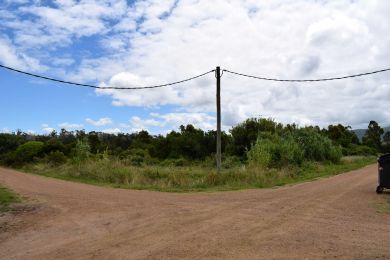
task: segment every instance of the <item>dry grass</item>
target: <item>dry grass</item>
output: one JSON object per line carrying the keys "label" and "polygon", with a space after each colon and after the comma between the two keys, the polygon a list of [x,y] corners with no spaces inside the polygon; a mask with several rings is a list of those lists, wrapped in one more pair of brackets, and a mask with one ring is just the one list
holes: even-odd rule
{"label": "dry grass", "polygon": [[193,191],[235,190],[239,189],[258,188],[277,186],[303,181],[310,180],[320,177],[332,175],[356,169],[372,163],[376,160],[372,157],[358,157],[354,159],[343,160],[339,164],[306,162],[300,167],[296,167],[277,169],[265,169],[261,167],[249,166],[243,164],[235,166],[229,169],[225,169],[218,175],[213,167],[196,165],[192,166],[131,166],[119,160],[89,160],[77,163],[68,163],[58,166],[51,166],[44,163],[28,165],[23,168],[24,171],[47,176],[101,185],[107,185],[124,188],[182,192]]}

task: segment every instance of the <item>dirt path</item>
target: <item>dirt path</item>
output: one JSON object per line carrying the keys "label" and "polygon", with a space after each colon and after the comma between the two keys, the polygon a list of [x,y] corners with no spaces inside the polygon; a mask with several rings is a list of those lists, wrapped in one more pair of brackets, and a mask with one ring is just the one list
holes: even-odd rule
{"label": "dirt path", "polygon": [[285,258],[308,259],[341,257],[359,259],[390,259],[390,214],[378,213],[376,205],[386,197],[390,199],[390,193],[379,195],[375,194],[376,176],[376,166],[372,165],[365,168],[326,179],[279,188],[231,192],[178,194],[105,188],[37,176],[0,168],[0,182],[22,195],[27,196],[40,206],[37,210],[14,215],[6,228],[0,229],[0,259],[119,259],[214,258],[246,259],[251,258],[262,259]]}

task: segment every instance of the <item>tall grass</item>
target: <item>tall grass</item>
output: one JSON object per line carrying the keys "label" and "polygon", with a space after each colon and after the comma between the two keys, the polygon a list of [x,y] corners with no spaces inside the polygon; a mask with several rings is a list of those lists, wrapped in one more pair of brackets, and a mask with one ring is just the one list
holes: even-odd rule
{"label": "tall grass", "polygon": [[56,165],[44,163],[32,164],[23,167],[24,171],[63,179],[95,184],[134,189],[144,189],[164,191],[174,191],[178,192],[187,191],[202,191],[231,190],[253,188],[271,187],[301,181],[308,180],[323,176],[337,174],[342,172],[359,168],[375,161],[374,157],[359,157],[336,163],[302,162],[301,166],[291,166],[278,169],[269,169],[256,165],[237,165],[229,169],[224,169],[220,174],[216,174],[214,167],[205,165],[175,166],[135,166],[129,165],[118,159],[90,159],[77,162],[71,162],[61,165]]}
{"label": "tall grass", "polygon": [[261,133],[256,142],[247,153],[249,164],[255,166],[260,166],[266,168],[277,168],[286,167],[290,165],[299,166],[305,161],[314,161],[321,162],[330,161],[334,163],[339,162],[342,156],[341,148],[332,144],[331,140],[312,129],[297,129],[292,132],[276,133]]}
{"label": "tall grass", "polygon": [[12,192],[8,189],[0,185],[0,212],[4,212],[12,210],[13,209],[9,206],[13,203],[15,203],[20,201],[20,198],[16,194]]}

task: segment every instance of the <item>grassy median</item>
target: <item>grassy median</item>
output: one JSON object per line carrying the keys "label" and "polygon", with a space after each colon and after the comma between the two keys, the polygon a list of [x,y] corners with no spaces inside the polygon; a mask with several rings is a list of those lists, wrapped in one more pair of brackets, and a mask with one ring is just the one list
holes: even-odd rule
{"label": "grassy median", "polygon": [[375,162],[375,157],[347,157],[342,159],[339,163],[323,162],[305,162],[300,166],[295,166],[276,169],[267,169],[260,167],[255,167],[242,164],[224,170],[219,174],[216,173],[214,168],[210,166],[195,165],[191,166],[135,166],[127,165],[120,160],[88,160],[78,163],[70,162],[57,166],[51,166],[50,164],[42,163],[31,164],[23,167],[22,170],[32,173],[61,179],[93,184],[133,189],[140,189],[175,192],[206,191],[234,190],[256,188],[262,188],[278,186],[299,182],[311,180],[321,177],[334,175],[360,168]]}

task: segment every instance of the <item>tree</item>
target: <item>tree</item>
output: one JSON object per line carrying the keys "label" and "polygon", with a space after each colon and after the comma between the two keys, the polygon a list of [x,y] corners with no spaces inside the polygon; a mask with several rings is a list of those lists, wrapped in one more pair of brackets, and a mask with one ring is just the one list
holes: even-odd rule
{"label": "tree", "polygon": [[375,121],[370,121],[369,126],[368,124],[368,129],[365,134],[363,138],[363,144],[364,144],[370,147],[374,148],[378,151],[380,151],[382,146],[381,138],[384,133],[384,129],[380,127],[378,123]]}
{"label": "tree", "polygon": [[196,129],[193,125],[190,124],[186,126],[182,125],[180,127],[180,132],[172,131],[166,136],[167,141],[168,155],[169,158],[178,158],[182,157],[190,159],[201,159],[205,157],[206,152],[205,139],[205,135],[204,131],[200,129]]}
{"label": "tree", "polygon": [[384,143],[385,141],[385,144],[390,144],[390,131],[388,131],[384,134],[383,139]]}
{"label": "tree", "polygon": [[335,143],[340,145],[343,147],[347,148],[352,144],[358,144],[359,140],[356,134],[352,131],[350,126],[344,126],[340,124],[336,125],[329,125],[327,130],[325,130],[326,135]]}
{"label": "tree", "polygon": [[91,153],[95,154],[99,152],[100,149],[100,153],[103,150],[101,146],[101,141],[100,143],[99,137],[97,133],[93,131],[88,134],[88,141],[90,148]]}
{"label": "tree", "polygon": [[66,153],[66,148],[65,146],[60,140],[52,138],[44,143],[43,152],[46,154],[48,154],[52,152],[58,151],[64,153]]}
{"label": "tree", "polygon": [[230,132],[233,138],[234,155],[236,155],[241,157],[245,156],[246,153],[251,147],[257,139],[260,132],[266,132],[275,133],[276,129],[281,129],[284,127],[280,124],[277,124],[274,120],[270,119],[261,118],[259,119],[255,118],[251,118],[239,124],[231,129]]}
{"label": "tree", "polygon": [[16,163],[21,164],[33,161],[36,157],[42,157],[43,153],[44,143],[39,141],[30,141],[20,145],[16,150],[16,154],[15,152],[16,158]]}
{"label": "tree", "polygon": [[390,131],[387,131],[383,136],[384,145],[383,146],[383,152],[388,152],[386,153],[390,152]]}
{"label": "tree", "polygon": [[24,138],[20,135],[10,134],[4,133],[0,133],[0,154],[3,154],[8,152],[13,151],[21,144],[25,142]]}
{"label": "tree", "polygon": [[81,139],[77,140],[76,146],[75,149],[75,156],[74,158],[79,161],[85,160],[89,158],[90,156],[90,148],[87,137],[83,139]]}

